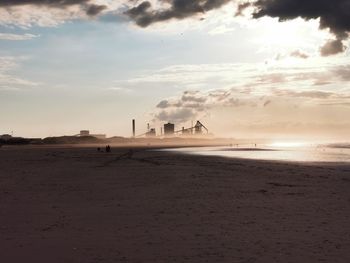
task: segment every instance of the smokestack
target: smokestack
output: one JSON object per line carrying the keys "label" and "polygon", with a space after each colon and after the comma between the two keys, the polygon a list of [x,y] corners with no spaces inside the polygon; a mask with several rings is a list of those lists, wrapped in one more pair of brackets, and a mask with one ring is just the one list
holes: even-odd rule
{"label": "smokestack", "polygon": [[133,119],[132,122],[132,130],[133,136],[135,139],[135,119]]}

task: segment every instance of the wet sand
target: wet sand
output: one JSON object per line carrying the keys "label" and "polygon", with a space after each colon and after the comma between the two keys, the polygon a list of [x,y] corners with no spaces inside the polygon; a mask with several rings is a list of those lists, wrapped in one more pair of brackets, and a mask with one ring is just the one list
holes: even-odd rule
{"label": "wet sand", "polygon": [[135,148],[131,151],[125,148],[112,149],[112,153],[98,153],[95,148],[23,147],[2,147],[0,153],[0,261],[5,263],[24,262],[46,263],[130,262],[305,262],[350,262],[350,165],[285,163],[185,155],[174,153],[149,151],[143,148]]}

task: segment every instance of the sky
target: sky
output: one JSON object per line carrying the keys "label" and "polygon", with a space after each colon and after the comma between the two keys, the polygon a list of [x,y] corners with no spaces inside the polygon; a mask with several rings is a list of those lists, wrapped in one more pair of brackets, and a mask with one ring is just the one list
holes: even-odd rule
{"label": "sky", "polygon": [[346,0],[179,0],[158,0],[148,1],[126,0],[64,0],[58,1],[42,0],[6,0],[0,2],[0,134],[13,132],[14,136],[39,137],[73,135],[84,129],[88,129],[93,133],[105,133],[109,136],[131,136],[131,120],[136,118],[137,134],[144,133],[149,122],[159,133],[161,125],[169,121],[175,123],[177,128],[190,127],[192,121],[201,120],[215,136],[237,138],[272,138],[304,140],[350,140],[350,65],[349,61],[350,1]]}

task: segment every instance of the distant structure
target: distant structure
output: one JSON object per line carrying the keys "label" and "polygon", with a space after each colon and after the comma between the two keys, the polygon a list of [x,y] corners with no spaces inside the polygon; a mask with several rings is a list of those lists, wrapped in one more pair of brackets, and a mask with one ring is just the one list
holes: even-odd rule
{"label": "distant structure", "polygon": [[80,133],[80,137],[89,136],[90,136],[90,131],[88,130],[81,130]]}
{"label": "distant structure", "polygon": [[[192,124],[190,128],[188,128],[182,127],[182,129],[174,132],[176,133],[174,134],[181,134],[181,136],[201,136],[205,134],[209,134],[209,132],[207,128],[199,121],[197,121],[195,125]],[[206,133],[203,132],[206,131]]]}
{"label": "distant structure", "polygon": [[156,137],[156,130],[154,128],[150,128],[149,131],[144,135],[147,137]]}
{"label": "distant structure", "polygon": [[175,130],[175,125],[169,122],[166,124],[164,124],[164,134],[166,137],[173,136],[174,136]]}
{"label": "distant structure", "polygon": [[156,130],[155,128],[151,128],[150,124],[148,122],[147,125],[147,129],[145,133],[138,135],[135,134],[135,120],[132,120],[133,137],[135,138],[144,137],[148,138],[153,137],[167,137],[186,136],[190,136],[188,137],[195,136],[208,136],[209,132],[207,128],[199,121],[198,120],[194,126],[193,127],[193,122],[191,126],[192,127],[187,128],[183,127],[181,128],[183,129],[175,131],[175,124],[169,122],[163,125],[164,126],[160,128],[160,134],[157,135]]}
{"label": "distant structure", "polygon": [[88,130],[81,130],[78,136],[81,137],[94,137],[98,139],[106,139],[106,135],[104,134],[90,134],[90,131]]}
{"label": "distant structure", "polygon": [[0,139],[1,139],[6,141],[11,139],[12,137],[12,135],[8,134],[2,134],[4,135],[0,135]]}
{"label": "distant structure", "polygon": [[132,122],[132,135],[134,139],[136,135],[136,130],[135,132],[136,128],[135,119],[133,119]]}
{"label": "distant structure", "polygon": [[133,127],[133,134],[134,138],[144,137],[142,136],[144,136],[148,138],[155,137],[156,137],[157,133],[156,135],[156,130],[155,128],[151,128],[149,123],[147,123],[147,131],[145,133],[138,135],[135,134],[134,126],[135,124],[135,120],[132,121]]}
{"label": "distant structure", "polygon": [[190,128],[185,129],[185,126],[184,128],[183,126],[181,131],[183,136],[188,136],[192,135],[193,132],[191,131],[194,129]]}
{"label": "distant structure", "polygon": [[208,133],[208,129],[199,121],[198,120],[195,126],[194,125],[195,134],[198,135],[202,135],[203,133],[203,129],[206,130],[207,135]]}

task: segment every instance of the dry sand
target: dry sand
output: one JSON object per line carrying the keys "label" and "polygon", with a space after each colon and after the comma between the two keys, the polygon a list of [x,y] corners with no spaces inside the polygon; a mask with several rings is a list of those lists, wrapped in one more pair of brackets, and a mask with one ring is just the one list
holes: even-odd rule
{"label": "dry sand", "polygon": [[95,148],[2,147],[0,151],[0,262],[8,263],[25,262],[45,263],[136,262],[287,262],[343,262],[350,263],[350,166],[319,164],[308,165],[183,155],[177,153],[155,152],[136,148],[131,152],[127,149],[114,149],[111,154],[97,152]]}

